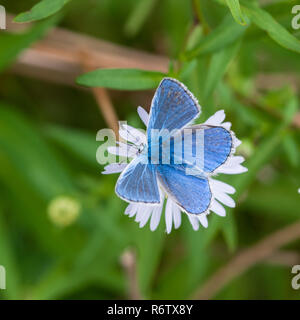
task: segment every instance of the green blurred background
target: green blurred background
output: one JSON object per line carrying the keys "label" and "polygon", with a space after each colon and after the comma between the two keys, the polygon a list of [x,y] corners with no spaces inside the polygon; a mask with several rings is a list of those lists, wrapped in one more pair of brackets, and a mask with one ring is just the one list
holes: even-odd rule
{"label": "green blurred background", "polygon": [[[53,1],[51,6],[46,3],[32,20],[38,20],[23,33],[11,33],[0,29],[0,265],[5,266],[7,275],[6,290],[0,290],[0,299],[129,299],[133,298],[188,299],[240,252],[259,243],[263,238],[300,220],[300,169],[299,165],[300,153],[299,87],[300,79],[300,32],[291,28],[292,8],[298,1],[240,1],[241,12],[237,1],[187,0],[91,0]],[[22,52],[45,37],[54,26],[134,49],[164,56],[171,61],[168,74],[184,82],[198,98],[203,110],[200,123],[220,109],[224,109],[228,120],[242,143],[237,152],[245,157],[249,172],[238,176],[219,176],[238,190],[234,197],[238,204],[234,210],[226,208],[227,218],[209,215],[209,228],[194,232],[186,216],[179,230],[166,235],[163,217],[158,230],[151,232],[148,225],[142,229],[134,221],[123,214],[127,204],[115,196],[114,189],[117,175],[101,176],[103,168],[96,161],[96,149],[101,144],[95,140],[97,131],[108,126],[91,91],[79,86],[72,86],[39,79],[39,75],[21,75],[16,64]],[[300,241],[296,236],[274,248],[268,257],[258,258],[241,273],[237,271],[230,282],[220,286],[209,298],[226,299],[299,299],[300,292],[291,288],[291,269],[294,264],[300,264]],[[143,128],[135,109],[139,104],[149,110],[153,90],[131,90],[124,80],[123,90],[107,90],[119,119],[128,121],[131,125]],[[1,0],[8,13],[15,15],[30,9],[37,1]]]}

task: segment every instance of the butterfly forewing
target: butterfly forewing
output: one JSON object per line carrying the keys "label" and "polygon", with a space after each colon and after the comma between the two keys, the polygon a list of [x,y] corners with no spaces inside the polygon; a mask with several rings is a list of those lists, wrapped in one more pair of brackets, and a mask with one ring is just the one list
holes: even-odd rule
{"label": "butterfly forewing", "polygon": [[117,182],[116,187],[116,192],[118,196],[125,200],[130,202],[155,203],[160,203],[161,200],[157,182],[156,169],[153,165],[143,163],[145,162],[142,156],[139,156],[130,163],[125,169],[120,176]]}
{"label": "butterfly forewing", "polygon": [[160,130],[165,129],[171,131],[175,129],[181,129],[198,116],[200,112],[200,108],[197,101],[192,94],[185,86],[175,79],[164,78],[157,89],[152,102],[149,122],[147,131],[148,139],[151,137],[151,130],[156,129]]}

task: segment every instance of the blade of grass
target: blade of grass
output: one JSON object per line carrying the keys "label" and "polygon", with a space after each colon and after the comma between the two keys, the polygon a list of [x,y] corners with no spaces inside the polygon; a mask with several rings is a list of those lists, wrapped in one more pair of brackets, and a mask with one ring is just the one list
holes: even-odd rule
{"label": "blade of grass", "polygon": [[227,6],[228,6],[230,10],[232,15],[236,22],[242,25],[246,25],[247,23],[241,9],[240,5],[239,0],[226,0]]}
{"label": "blade of grass", "polygon": [[125,90],[139,90],[152,89],[156,88],[164,76],[164,74],[160,72],[149,71],[137,69],[99,69],[94,71],[84,74],[77,78],[77,82],[78,84],[90,87],[102,87],[114,89]]}
{"label": "blade of grass", "polygon": [[226,47],[224,50],[216,52],[212,57],[211,60],[204,88],[204,92],[202,101],[206,101],[213,92],[217,85],[224,75],[230,63],[234,58],[237,52],[240,45],[240,41],[238,41],[233,44]]}
{"label": "blade of grass", "polygon": [[135,6],[127,20],[125,24],[124,30],[126,34],[127,35],[131,37],[132,37],[138,34],[142,27],[153,10],[156,4],[157,0],[140,0]]}
{"label": "blade of grass", "polygon": [[256,4],[252,2],[246,1],[242,1],[242,6],[244,11],[248,16],[254,24],[255,24],[261,29],[267,32],[270,37],[281,46],[287,49],[300,53],[300,41],[294,36],[286,29],[280,24],[266,11],[262,9]]}
{"label": "blade of grass", "polygon": [[62,9],[70,0],[42,0],[34,6],[32,8],[30,11],[22,13],[18,15],[14,18],[14,22],[22,23],[26,22],[30,22],[39,20],[44,19],[56,13]]}
{"label": "blade of grass", "polygon": [[182,60],[191,60],[196,58],[204,54],[211,53],[219,50],[226,47],[234,42],[238,39],[242,37],[248,26],[242,26],[236,23],[231,16],[226,16],[220,25],[210,32],[207,36],[203,37],[197,46],[193,49],[186,52],[182,55]]}
{"label": "blade of grass", "polygon": [[293,134],[288,134],[284,139],[283,143],[283,147],[290,163],[292,166],[297,167],[299,164],[300,160],[300,156],[299,147],[297,144],[296,139],[291,135]]}

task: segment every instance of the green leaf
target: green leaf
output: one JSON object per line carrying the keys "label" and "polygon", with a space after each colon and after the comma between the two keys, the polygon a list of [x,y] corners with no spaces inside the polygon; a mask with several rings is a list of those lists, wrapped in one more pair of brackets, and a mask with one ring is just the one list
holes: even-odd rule
{"label": "green leaf", "polygon": [[102,87],[123,90],[139,90],[152,89],[156,88],[164,76],[164,74],[160,72],[150,71],[135,69],[99,69],[82,75],[77,78],[77,83],[81,85],[92,87]]}
{"label": "green leaf", "polygon": [[269,36],[281,46],[290,50],[300,53],[300,41],[287,30],[280,24],[266,11],[262,9],[255,4],[248,1],[243,1],[242,6],[245,12],[254,24],[255,24],[261,29],[267,32]]}
{"label": "green leaf", "polygon": [[289,161],[291,165],[295,167],[299,165],[300,159],[300,155],[299,148],[293,136],[291,135],[289,135],[285,137],[283,141],[283,147],[285,151]]}
{"label": "green leaf", "polygon": [[69,2],[71,0],[43,0],[34,6],[30,11],[26,12],[20,14],[14,18],[14,22],[24,23],[25,22],[30,22],[40,20],[48,17],[56,13],[63,8],[63,6]]}
{"label": "green leaf", "polygon": [[0,55],[0,71],[1,71],[12,63],[16,58],[23,50],[27,48],[33,43],[43,37],[46,32],[59,21],[57,16],[37,24],[30,29],[30,30],[25,33],[20,34],[0,33],[0,48],[1,46]]}
{"label": "green leaf", "polygon": [[240,5],[239,0],[226,0],[227,5],[229,8],[232,14],[232,15],[236,22],[242,25],[246,25],[247,23],[241,9]]}
{"label": "green leaf", "polygon": [[138,33],[145,22],[153,10],[157,1],[158,0],[140,0],[135,6],[127,21],[126,22],[124,29],[125,33],[129,36],[134,36]]}
{"label": "green leaf", "polygon": [[203,98],[202,101],[206,101],[210,95],[211,95],[221,79],[225,73],[227,68],[232,60],[235,56],[239,47],[240,43],[241,42],[237,42],[225,48],[224,50],[216,52],[212,57],[209,68],[207,77],[205,82]]}
{"label": "green leaf", "polygon": [[186,49],[188,50],[192,50],[199,42],[203,36],[203,29],[201,25],[198,25],[194,27],[194,28],[191,32],[188,38],[186,45]]}
{"label": "green leaf", "polygon": [[293,120],[296,113],[299,109],[299,104],[297,98],[298,97],[292,96],[287,102],[286,106],[283,111],[283,118],[282,127],[287,127]]}
{"label": "green leaf", "polygon": [[205,54],[217,51],[233,43],[238,39],[242,37],[248,26],[242,26],[238,24],[233,20],[231,16],[227,16],[219,26],[201,40],[197,46],[193,49],[188,51],[183,55],[182,59],[190,60]]}

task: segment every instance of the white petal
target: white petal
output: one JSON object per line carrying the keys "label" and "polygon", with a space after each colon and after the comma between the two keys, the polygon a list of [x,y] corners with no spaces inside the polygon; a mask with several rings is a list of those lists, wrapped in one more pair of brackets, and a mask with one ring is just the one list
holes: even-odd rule
{"label": "white petal", "polygon": [[238,139],[238,138],[234,137],[233,140],[233,144],[236,149],[242,142]]}
{"label": "white petal", "polygon": [[172,201],[169,197],[167,200],[165,211],[165,216],[166,228],[166,232],[169,234],[171,232],[172,228],[172,222],[173,218],[172,215]]}
{"label": "white petal", "polygon": [[107,149],[109,153],[116,155],[120,154],[119,153],[119,147],[113,146],[109,146]]}
{"label": "white petal", "polygon": [[299,187],[298,192],[300,195],[300,189]]}
{"label": "white petal", "polygon": [[187,215],[192,226],[195,231],[197,231],[199,228],[199,221],[196,216],[190,215],[192,214],[187,214]]}
{"label": "white petal", "polygon": [[237,174],[247,172],[248,170],[247,168],[241,165],[238,165],[234,167],[228,167],[224,165],[225,166],[221,166],[214,172],[229,174]]}
{"label": "white petal", "polygon": [[104,167],[104,172],[103,170],[102,174],[110,174],[122,172],[126,167],[129,164],[125,163],[112,163],[114,164],[110,164]]}
{"label": "white petal", "polygon": [[125,124],[121,124],[121,126],[119,132],[120,136],[127,141],[129,141],[135,144],[135,145],[139,145],[143,143],[145,144],[147,141],[145,131],[144,129],[142,133],[142,129],[137,129],[129,125]]}
{"label": "white petal", "polygon": [[135,157],[137,155],[138,151],[138,147],[134,145],[129,145],[129,144],[118,141],[117,142],[117,143],[121,151],[122,152],[126,153],[127,152],[129,157]]}
{"label": "white petal", "polygon": [[124,213],[126,214],[124,215],[127,215],[131,212],[132,208],[132,204],[129,204],[126,208]]}
{"label": "white petal", "polygon": [[225,193],[218,192],[213,195],[217,200],[218,200],[224,204],[229,207],[235,207],[235,203],[233,199]]}
{"label": "white petal", "polygon": [[140,105],[137,109],[137,111],[141,119],[147,128],[148,125],[149,117],[149,116],[148,112],[143,108]]}
{"label": "white petal", "polygon": [[212,191],[213,194],[215,190],[221,192],[223,192],[231,194],[235,193],[235,188],[228,184],[218,180],[212,179],[210,177],[209,181]]}
{"label": "white petal", "polygon": [[134,143],[136,142],[136,138],[131,136],[132,135],[129,135],[128,131],[124,129],[120,128],[119,130],[119,134],[122,139],[126,141],[128,141]]}
{"label": "white petal", "polygon": [[219,125],[224,121],[225,117],[225,115],[224,110],[219,110],[204,123],[205,124],[218,126]]}
{"label": "white petal", "polygon": [[140,220],[140,228],[144,227],[145,225],[148,221],[151,215],[151,213],[153,209],[153,207],[152,206],[148,206],[146,207],[145,205],[145,209],[141,219]]}
{"label": "white petal", "polygon": [[154,210],[153,210],[151,219],[150,224],[150,230],[153,231],[158,227],[160,221],[162,210],[163,205],[158,205],[160,206],[155,206]]}
{"label": "white petal", "polygon": [[145,206],[143,204],[139,204],[138,207],[135,220],[136,222],[140,222],[142,218],[145,211]]}
{"label": "white petal", "polygon": [[211,203],[211,210],[217,214],[218,215],[224,217],[222,216],[226,216],[226,212],[223,206],[218,202],[214,199],[213,199]]}
{"label": "white petal", "polygon": [[231,125],[231,122],[225,122],[220,125],[229,131],[231,127],[232,123]]}
{"label": "white petal", "polygon": [[206,214],[201,214],[197,216],[199,221],[204,228],[207,228],[208,226],[208,222]]}
{"label": "white petal", "polygon": [[125,211],[125,214],[128,215],[130,216],[128,217],[132,217],[137,213],[138,209],[138,204],[130,203],[127,207]]}
{"label": "white petal", "polygon": [[226,163],[225,167],[233,167],[238,165],[244,162],[245,161],[244,157],[240,156],[234,156],[230,157]]}
{"label": "white petal", "polygon": [[118,147],[114,146],[109,146],[107,149],[109,153],[120,156],[127,157],[135,157],[137,153],[137,149],[135,148],[120,142]]}
{"label": "white petal", "polygon": [[173,217],[174,225],[175,229],[178,229],[180,227],[181,223],[181,211],[179,207],[173,202]]}

